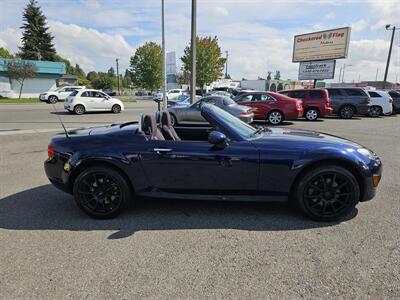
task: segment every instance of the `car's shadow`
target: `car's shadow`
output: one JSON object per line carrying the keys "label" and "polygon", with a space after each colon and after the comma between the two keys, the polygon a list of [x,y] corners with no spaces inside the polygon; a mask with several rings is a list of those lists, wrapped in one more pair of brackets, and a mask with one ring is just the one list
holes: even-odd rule
{"label": "car's shadow", "polygon": [[[92,219],[79,210],[75,204],[72,196],[62,192],[50,185],[45,185],[17,193],[0,199],[0,228],[16,230],[64,230],[79,231],[102,230],[116,230],[108,239],[117,239],[130,236],[139,231],[158,230],[221,229],[233,229],[251,231],[272,231],[299,230],[331,226],[338,224],[338,222],[322,223],[309,220],[285,203],[217,202],[195,201],[142,199],[117,218],[109,220],[98,220]],[[345,219],[350,220],[357,215],[357,208]]]}
{"label": "car's shadow", "polygon": [[[76,115],[76,114],[72,112],[62,111],[51,111],[50,114],[61,115],[81,116],[83,115]],[[110,111],[93,111],[89,112],[85,112],[86,116],[88,114],[94,115],[99,114],[114,114]]]}
{"label": "car's shadow", "polygon": [[352,118],[348,119],[344,119],[339,116],[335,115],[329,115],[324,117],[326,119],[338,119],[346,121],[357,120],[362,120],[362,117],[368,117],[366,116],[353,116]]}

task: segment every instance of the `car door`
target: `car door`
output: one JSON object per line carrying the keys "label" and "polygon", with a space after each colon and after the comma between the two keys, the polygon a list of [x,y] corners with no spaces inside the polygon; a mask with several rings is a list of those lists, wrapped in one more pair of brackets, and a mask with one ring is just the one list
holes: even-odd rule
{"label": "car door", "polygon": [[148,140],[146,148],[141,155],[142,159],[141,162],[145,172],[154,187],[158,189],[170,192],[176,192],[187,193],[194,192],[204,194],[234,194],[257,190],[258,186],[259,160],[259,152],[255,146],[249,141],[231,141],[228,146],[223,149],[217,150],[207,141],[172,141]]}
{"label": "car door", "polygon": [[59,100],[65,100],[68,96],[73,90],[72,90],[69,88],[63,88],[59,90],[58,90],[57,94],[58,94],[57,96]]}
{"label": "car door", "polygon": [[93,93],[94,101],[94,108],[97,110],[111,110],[111,102],[106,94],[98,91],[95,91],[91,93]]}
{"label": "car door", "polygon": [[95,100],[92,94],[92,91],[84,91],[79,98],[80,101],[85,105],[86,111],[93,110],[95,110]]}

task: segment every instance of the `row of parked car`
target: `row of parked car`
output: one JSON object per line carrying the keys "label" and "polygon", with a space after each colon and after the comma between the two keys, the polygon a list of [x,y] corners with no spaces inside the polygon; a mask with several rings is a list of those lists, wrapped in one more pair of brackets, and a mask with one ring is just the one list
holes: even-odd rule
{"label": "row of parked car", "polygon": [[226,92],[218,91],[212,92],[191,104],[189,95],[181,95],[174,99],[168,101],[168,109],[174,124],[180,123],[185,124],[196,122],[205,122],[200,113],[200,107],[202,103],[211,103],[227,111],[245,121],[249,123],[255,120],[266,120],[272,125],[279,125],[285,120],[292,120],[303,117],[311,121],[315,121],[320,117],[324,117],[330,114],[335,114],[344,119],[349,119],[356,115],[360,115],[374,117],[400,112],[400,93],[396,91],[367,90],[360,88],[333,88],[321,89],[316,88],[312,89],[298,89],[281,91],[277,93],[268,91],[240,90],[234,97]]}

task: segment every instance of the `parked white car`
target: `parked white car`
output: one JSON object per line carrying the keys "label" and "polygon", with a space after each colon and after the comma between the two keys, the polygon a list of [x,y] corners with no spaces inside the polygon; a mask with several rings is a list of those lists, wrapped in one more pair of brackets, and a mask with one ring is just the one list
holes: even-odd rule
{"label": "parked white car", "polygon": [[73,91],[78,90],[84,89],[87,87],[83,86],[65,86],[56,90],[43,93],[42,92],[39,96],[40,101],[54,104],[61,100],[64,101]]}
{"label": "parked white car", "polygon": [[[172,89],[168,91],[167,90],[166,96],[167,94],[167,100],[172,100],[176,99],[185,93],[183,91],[182,89]],[[162,100],[163,95],[162,91],[158,91],[155,95],[154,93],[153,100],[157,102],[163,101]]]}
{"label": "parked white car", "polygon": [[383,114],[388,115],[392,114],[393,108],[393,100],[389,94],[387,92],[378,90],[373,90],[375,91],[368,91],[369,96],[371,97],[369,115],[372,117],[377,117]]}
{"label": "parked white car", "polygon": [[115,113],[119,113],[124,110],[124,105],[119,99],[113,98],[101,91],[96,90],[92,89],[85,89],[81,90],[76,90],[71,93],[66,99],[64,103],[64,108],[70,112],[80,115],[86,112],[97,111],[107,111]]}

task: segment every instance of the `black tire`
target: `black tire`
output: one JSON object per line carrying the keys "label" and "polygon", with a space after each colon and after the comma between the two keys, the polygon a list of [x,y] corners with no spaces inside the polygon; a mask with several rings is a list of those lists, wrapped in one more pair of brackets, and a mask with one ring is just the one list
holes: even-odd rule
{"label": "black tire", "polygon": [[275,110],[273,111],[272,111],[268,114],[267,121],[272,125],[278,125],[282,123],[284,119],[284,116],[282,112]]}
{"label": "black tire", "polygon": [[305,118],[309,121],[316,121],[318,119],[320,114],[318,109],[316,108],[308,108],[305,113]]}
{"label": "black tire", "polygon": [[368,114],[371,117],[379,117],[382,113],[382,108],[379,106],[371,106]]}
{"label": "black tire", "polygon": [[49,95],[48,101],[50,104],[54,104],[58,102],[58,98],[57,96],[51,95],[50,97]]}
{"label": "black tire", "polygon": [[343,167],[331,165],[325,165],[310,170],[306,173],[298,180],[292,195],[297,206],[305,215],[314,220],[326,222],[341,220],[353,210],[359,201],[360,193],[359,185],[356,179],[352,173]]}
{"label": "black tire", "polygon": [[73,190],[75,202],[82,211],[93,218],[102,219],[107,219],[114,218],[125,210],[131,198],[131,190],[129,184],[122,174],[116,170],[106,167],[90,167],[82,172],[77,178],[74,184]]}
{"label": "black tire", "polygon": [[171,125],[174,126],[178,125],[178,122],[176,116],[174,114],[170,113],[171,121]]}
{"label": "black tire", "polygon": [[85,107],[82,105],[79,104],[75,106],[74,109],[74,113],[78,115],[81,115],[85,113]]}
{"label": "black tire", "polygon": [[115,113],[120,113],[121,111],[121,106],[117,104],[114,104],[112,107],[112,112]]}
{"label": "black tire", "polygon": [[344,119],[350,119],[354,116],[355,112],[355,108],[353,106],[349,105],[344,105],[344,106],[340,108],[339,112],[339,116]]}

